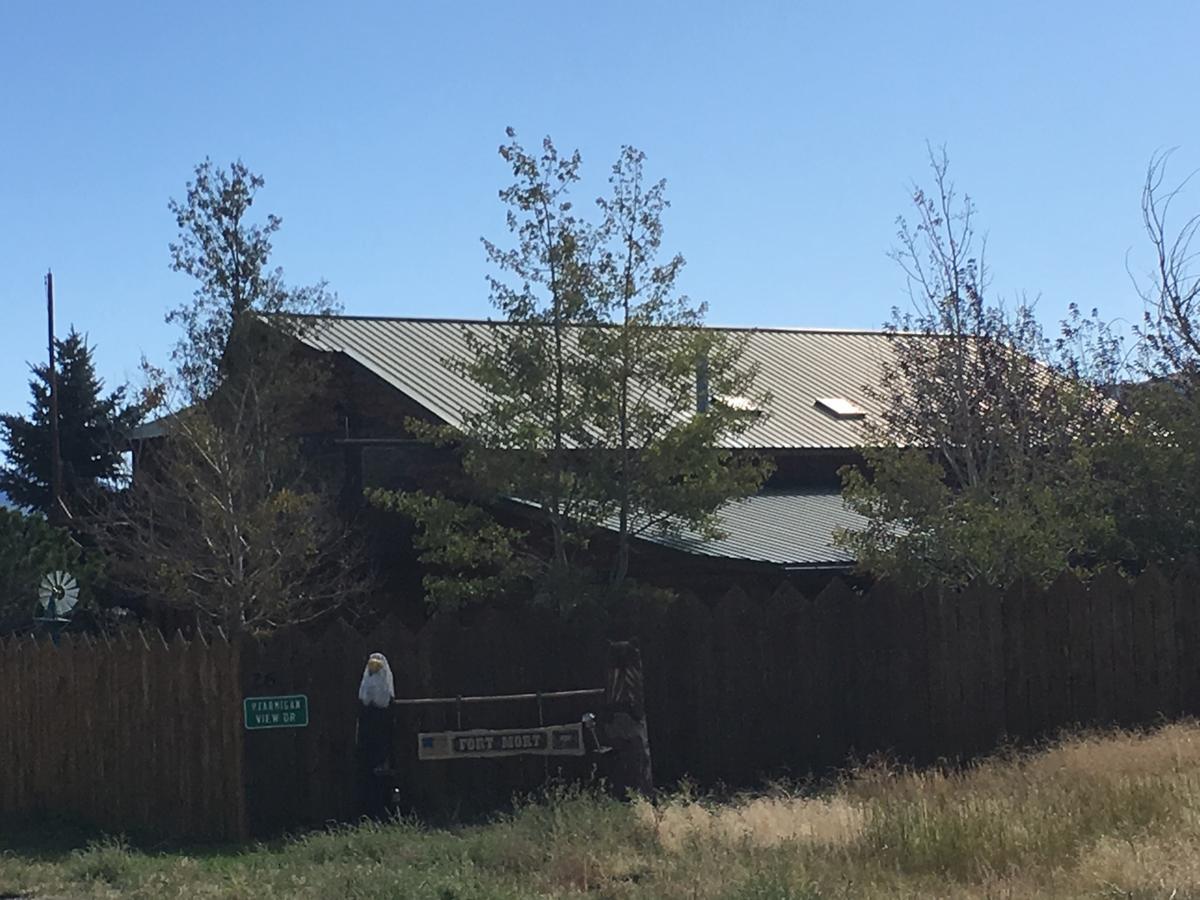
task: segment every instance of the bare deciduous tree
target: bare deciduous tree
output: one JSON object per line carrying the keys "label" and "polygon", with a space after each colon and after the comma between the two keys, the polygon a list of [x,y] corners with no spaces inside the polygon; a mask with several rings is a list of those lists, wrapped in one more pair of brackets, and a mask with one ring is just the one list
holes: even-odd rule
{"label": "bare deciduous tree", "polygon": [[1054,351],[1036,317],[1034,304],[1023,300],[1012,306],[989,296],[990,274],[985,261],[985,242],[975,233],[975,205],[968,195],[960,199],[948,177],[948,159],[943,151],[931,155],[933,191],[914,188],[915,226],[901,217],[898,224],[899,245],[891,254],[906,274],[913,310],[905,315],[896,310],[891,324],[894,361],[887,362],[882,386],[872,387],[883,408],[880,437],[894,444],[913,444],[933,450],[958,486],[982,485],[1001,472],[1016,473],[1029,465],[1042,465],[1047,455],[1070,454],[1085,414],[1080,405],[1097,399],[1089,392],[1076,390],[1072,380],[1056,377],[1049,363]]}
{"label": "bare deciduous tree", "polygon": [[1171,152],[1155,154],[1149,163],[1143,188],[1141,206],[1143,223],[1154,252],[1154,265],[1147,281],[1134,280],[1146,307],[1141,332],[1148,353],[1144,361],[1151,374],[1194,380],[1200,367],[1200,272],[1192,271],[1198,252],[1192,245],[1200,225],[1200,214],[1191,215],[1175,227],[1173,220],[1174,205],[1184,192],[1194,173],[1172,186],[1167,187],[1167,167]]}
{"label": "bare deciduous tree", "polygon": [[110,559],[110,575],[126,589],[148,601],[194,613],[198,625],[220,626],[228,633],[263,630],[313,620],[361,599],[365,588],[365,564],[357,538],[305,463],[287,429],[291,423],[279,402],[282,398],[256,377],[226,378],[215,400],[176,411],[169,419],[166,435],[146,445],[131,487],[95,521],[93,532]]}
{"label": "bare deciduous tree", "polygon": [[238,321],[248,313],[332,314],[340,309],[336,296],[328,292],[326,282],[300,287],[286,285],[281,267],[271,267],[272,237],[282,225],[282,219],[269,213],[261,223],[253,221],[250,214],[258,192],[265,184],[264,179],[239,160],[223,168],[206,159],[196,166],[184,200],[171,200],[169,205],[180,231],[170,246],[173,269],[193,277],[197,282],[192,299],[169,312],[165,321],[179,324],[184,331],[173,352],[179,382],[191,402],[209,396],[219,384],[227,361],[228,343]]}
{"label": "bare deciduous tree", "polygon": [[1028,301],[1011,307],[990,298],[984,243],[975,232],[975,207],[969,196],[959,197],[949,177],[947,155],[930,151],[933,190],[912,189],[916,222],[898,219],[898,245],[892,255],[906,274],[913,310],[893,312],[891,350],[880,384],[865,386],[882,411],[868,427],[864,469],[853,467],[844,472],[847,500],[870,521],[866,530],[839,535],[867,570],[920,584],[935,581],[963,583],[977,577],[1001,584],[1020,577],[1049,579],[1068,566],[1093,559],[1097,548],[1110,540],[1110,525],[1097,493],[1089,488],[1091,460],[1085,450],[1107,422],[1100,394],[1049,364],[1053,352]]}
{"label": "bare deciduous tree", "polygon": [[149,601],[192,611],[199,623],[219,625],[229,632],[250,631],[309,621],[355,600],[365,592],[363,560],[351,526],[340,517],[332,497],[302,452],[298,437],[303,412],[319,394],[327,373],[322,362],[301,352],[296,335],[321,323],[300,314],[332,311],[337,303],[322,283],[306,288],[287,287],[280,268],[270,268],[271,237],[281,220],[270,214],[262,225],[249,220],[250,207],[263,180],[239,161],[224,171],[206,160],[197,167],[184,202],[171,202],[180,230],[171,250],[174,266],[198,281],[193,297],[167,317],[185,329],[175,352],[176,375],[150,372],[158,395],[178,398],[161,422],[165,434],[144,444],[132,485],[119,500],[93,517],[95,537],[111,557],[115,581]]}

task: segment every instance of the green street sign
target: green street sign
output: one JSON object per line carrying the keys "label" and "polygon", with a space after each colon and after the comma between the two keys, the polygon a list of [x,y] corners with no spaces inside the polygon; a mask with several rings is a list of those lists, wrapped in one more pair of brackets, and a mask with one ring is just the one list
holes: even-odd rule
{"label": "green street sign", "polygon": [[244,722],[246,730],[255,730],[279,728],[294,728],[307,727],[309,721],[308,700],[306,695],[298,695],[250,697],[244,699]]}

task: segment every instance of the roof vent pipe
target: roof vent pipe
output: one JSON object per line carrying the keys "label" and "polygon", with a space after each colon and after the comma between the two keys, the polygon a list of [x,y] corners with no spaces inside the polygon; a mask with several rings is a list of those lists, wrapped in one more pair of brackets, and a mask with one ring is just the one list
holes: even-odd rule
{"label": "roof vent pipe", "polygon": [[711,393],[709,384],[708,365],[707,355],[702,355],[697,359],[696,370],[696,409],[698,413],[704,413],[709,409],[711,402]]}

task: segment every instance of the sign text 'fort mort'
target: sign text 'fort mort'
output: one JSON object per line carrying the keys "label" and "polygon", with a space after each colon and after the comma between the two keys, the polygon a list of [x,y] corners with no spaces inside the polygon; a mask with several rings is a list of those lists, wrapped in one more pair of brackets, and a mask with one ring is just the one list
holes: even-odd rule
{"label": "sign text 'fort mort'", "polygon": [[418,734],[418,759],[425,760],[501,757],[530,754],[535,755],[565,755],[578,756],[584,754],[583,730],[580,723],[566,725],[520,729],[455,731],[424,733]]}

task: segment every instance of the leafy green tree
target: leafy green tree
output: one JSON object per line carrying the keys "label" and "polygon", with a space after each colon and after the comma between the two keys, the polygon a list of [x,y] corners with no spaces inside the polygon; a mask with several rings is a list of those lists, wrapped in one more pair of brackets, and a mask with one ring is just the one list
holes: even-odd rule
{"label": "leafy green tree", "polygon": [[1200,544],[1200,485],[1200,408],[1194,388],[1169,380],[1153,380],[1124,388],[1125,425],[1105,442],[1097,454],[1111,499],[1113,515],[1121,543],[1120,560],[1134,569],[1156,562],[1169,568],[1194,557]]}
{"label": "leafy green tree", "polygon": [[503,316],[507,327],[493,329],[486,341],[468,333],[469,358],[455,361],[455,367],[485,391],[482,410],[465,412],[466,466],[471,475],[498,494],[535,502],[549,530],[552,548],[547,564],[552,577],[562,578],[571,566],[572,553],[586,542],[578,527],[594,520],[598,512],[588,472],[577,465],[578,454],[595,444],[588,427],[587,399],[579,387],[589,379],[588,360],[576,351],[578,327],[596,323],[599,313],[589,291],[590,257],[595,239],[588,224],[576,216],[570,192],[579,179],[580,154],[561,157],[549,137],[543,143],[541,156],[526,152],[510,130],[499,155],[511,166],[516,181],[499,194],[508,208],[508,226],[517,238],[517,246],[507,249],[484,239],[487,256],[499,274],[489,276],[492,303]]}
{"label": "leafy green tree", "polygon": [[[613,170],[610,195],[600,201],[595,222],[577,214],[570,193],[579,181],[580,155],[561,156],[548,137],[537,154],[525,150],[511,130],[499,153],[511,167],[515,182],[500,193],[516,243],[510,248],[483,242],[496,272],[490,279],[492,301],[504,319],[483,336],[466,331],[470,357],[449,361],[483,392],[481,407],[463,412],[463,429],[430,437],[457,444],[467,484],[444,496],[375,494],[374,502],[412,515],[418,526],[418,546],[434,570],[425,582],[431,601],[442,606],[467,602],[522,582],[543,602],[568,615],[582,607],[611,609],[626,599],[630,539],[651,529],[692,526],[715,532],[717,507],[756,489],[767,471],[763,462],[737,457],[722,448],[753,425],[765,400],[753,390],[754,371],[740,362],[740,347],[719,332],[702,330],[703,309],[674,292],[682,257],[660,261],[664,184],[644,185],[641,152],[626,147]],[[482,527],[480,512],[514,500],[527,521]],[[697,402],[697,367],[706,368],[708,384],[728,402]],[[603,529],[615,530],[616,548],[609,563],[603,563]],[[450,564],[467,558],[478,560],[474,579]]]}
{"label": "leafy green tree", "polygon": [[487,602],[517,589],[535,585],[546,563],[531,547],[525,529],[500,524],[485,505],[486,499],[475,492],[478,503],[465,499],[473,496],[470,485],[461,484],[452,497],[442,492],[400,492],[375,489],[368,491],[368,499],[377,508],[402,515],[418,524],[412,543],[428,573],[422,578],[428,605],[436,609],[448,610]]}
{"label": "leafy green tree", "polygon": [[768,407],[770,397],[755,388],[757,369],[742,362],[744,340],[734,340],[724,331],[702,328],[706,307],[677,292],[676,283],[685,259],[677,254],[661,260],[666,182],[645,183],[643,152],[625,145],[612,169],[609,194],[599,199],[598,253],[595,264],[595,293],[605,326],[583,330],[580,340],[592,368],[585,392],[590,402],[588,415],[599,446],[596,493],[615,518],[617,545],[610,571],[610,590],[618,597],[629,571],[631,540],[654,530],[684,526],[712,537],[720,532],[716,511],[731,499],[753,494],[769,474],[769,460],[750,454],[737,455],[721,449],[748,431]]}
{"label": "leafy green tree", "polygon": [[959,201],[948,175],[946,157],[931,154],[935,190],[914,189],[915,225],[899,219],[899,247],[893,254],[907,275],[914,312],[895,312],[891,326],[891,359],[884,364],[882,382],[870,389],[882,412],[867,428],[863,465],[843,470],[846,502],[869,520],[866,529],[838,534],[837,541],[855,553],[861,570],[912,585],[965,583],[978,578],[1000,586],[1023,578],[1044,584],[1068,567],[1087,567],[1115,553],[1115,528],[1106,492],[1098,483],[1095,452],[1115,426],[1114,414],[1099,391],[1052,363],[1053,345],[1045,338],[1029,303],[1010,308],[987,299],[988,273],[974,230],[975,207],[968,196]]}
{"label": "leafy green tree", "polygon": [[[524,585],[554,606],[564,606],[566,597],[579,598],[577,557],[587,546],[590,529],[602,515],[589,470],[578,462],[596,443],[588,427],[588,402],[579,386],[592,381],[587,361],[577,350],[577,328],[596,324],[599,312],[588,284],[595,237],[589,224],[576,216],[570,193],[579,180],[580,155],[561,156],[551,140],[544,140],[540,155],[525,151],[511,130],[499,153],[512,169],[514,182],[499,193],[517,246],[508,249],[484,239],[485,252],[497,273],[489,277],[492,304],[503,314],[504,325],[490,329],[486,339],[467,332],[469,357],[446,360],[450,366],[484,390],[481,409],[463,411],[463,431],[433,430],[426,437],[458,448],[467,478],[449,486],[448,493],[373,494],[375,504],[405,513],[417,522],[417,546],[432,572],[424,579],[430,603],[447,608],[485,597],[489,591]],[[546,531],[549,550],[543,554],[529,546],[525,529],[494,524],[487,509],[507,498],[520,498]],[[466,572],[456,564],[466,558],[476,559]]]}
{"label": "leafy green tree", "polygon": [[[124,386],[106,393],[93,363],[93,349],[73,327],[65,338],[56,340],[60,449],[64,502],[69,510],[78,511],[101,490],[115,484],[126,472],[123,456],[125,433],[139,422],[143,414],[142,403],[127,401]],[[47,365],[32,365],[30,413],[26,416],[14,414],[0,415],[0,437],[6,446],[6,463],[0,470],[0,488],[16,505],[50,514],[51,500],[52,459],[50,433],[50,391]]]}

